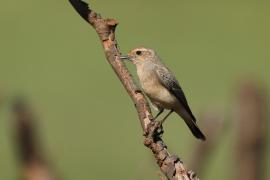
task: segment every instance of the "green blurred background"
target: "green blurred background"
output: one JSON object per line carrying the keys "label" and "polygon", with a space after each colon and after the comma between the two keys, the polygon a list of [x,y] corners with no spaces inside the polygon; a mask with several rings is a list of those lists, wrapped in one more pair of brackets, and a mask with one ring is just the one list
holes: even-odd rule
{"label": "green blurred background", "polygon": [[[27,97],[38,117],[39,131],[46,152],[58,173],[66,180],[83,179],[139,179],[143,180],[158,179],[158,169],[150,151],[143,146],[142,131],[133,104],[106,60],[98,38],[94,30],[78,16],[67,0],[45,0],[26,0],[0,1],[0,96],[9,103],[11,97],[19,94]],[[167,1],[147,0],[125,0],[103,1],[92,0],[91,6],[105,17],[115,17],[120,23],[117,29],[117,38],[122,52],[126,53],[131,49],[138,46],[152,47],[156,50],[180,81],[195,115],[199,116],[206,109],[211,108],[223,115],[233,111],[236,87],[245,76],[260,80],[270,89],[270,1],[240,0],[219,1],[209,0],[202,1],[178,0]],[[0,179],[12,180],[17,178],[18,165],[12,137],[12,118],[9,105],[2,105],[0,111]],[[181,119],[173,114],[165,125],[165,133],[164,138],[171,152],[178,155],[188,164],[191,160],[193,145],[200,142],[193,138]],[[232,154],[233,134],[228,132],[222,136],[219,144],[210,158],[208,166],[203,173],[199,175],[202,179],[227,179],[231,177],[233,158]],[[134,66],[128,65],[134,75]],[[230,116],[226,115],[225,120],[230,122]],[[268,169],[270,162],[268,156]]]}

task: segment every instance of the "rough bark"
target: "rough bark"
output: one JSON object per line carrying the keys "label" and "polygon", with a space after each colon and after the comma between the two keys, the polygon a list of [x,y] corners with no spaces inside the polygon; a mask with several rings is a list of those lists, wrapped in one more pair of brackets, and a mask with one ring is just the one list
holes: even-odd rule
{"label": "rough bark", "polygon": [[133,78],[128,70],[122,62],[119,57],[120,53],[115,36],[115,30],[118,23],[116,19],[105,19],[88,7],[88,4],[82,1],[78,0],[69,0],[72,5],[75,9],[81,16],[84,19],[95,29],[102,43],[107,60],[112,67],[119,79],[122,83],[135,105],[143,131],[144,131],[145,139],[144,144],[149,148],[150,148],[161,170],[165,176],[169,179],[185,180],[192,179],[198,179],[195,173],[187,171],[179,157],[170,154],[166,146],[161,137],[161,135],[163,132],[159,125],[159,123],[153,120],[149,106],[146,99],[144,95],[140,90],[135,84]]}

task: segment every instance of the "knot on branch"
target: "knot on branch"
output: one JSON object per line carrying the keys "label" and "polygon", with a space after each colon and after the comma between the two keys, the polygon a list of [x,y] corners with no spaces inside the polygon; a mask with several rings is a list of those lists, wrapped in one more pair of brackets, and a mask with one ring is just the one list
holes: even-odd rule
{"label": "knot on branch", "polygon": [[114,28],[118,25],[118,21],[114,19],[109,18],[105,20],[108,26],[112,28]]}
{"label": "knot on branch", "polygon": [[174,155],[170,156],[168,156],[164,161],[161,167],[161,169],[165,172],[165,176],[166,175],[168,179],[173,179],[173,177],[174,177],[176,173],[176,169],[175,164],[182,161],[180,159],[178,156]]}
{"label": "knot on branch", "polygon": [[114,41],[115,37],[114,33],[115,31],[116,26],[118,25],[118,21],[114,19],[103,19],[100,14],[97,13],[93,11],[91,11],[88,16],[88,22],[94,27],[100,38],[103,41],[110,39],[112,41]]}
{"label": "knot on branch", "polygon": [[190,179],[191,180],[198,180],[197,174],[191,170],[187,172],[187,174]]}

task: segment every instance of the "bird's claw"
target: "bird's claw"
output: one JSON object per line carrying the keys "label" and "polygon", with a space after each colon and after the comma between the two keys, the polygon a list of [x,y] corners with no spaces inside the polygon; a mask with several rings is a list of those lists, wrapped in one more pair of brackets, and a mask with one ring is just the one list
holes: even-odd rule
{"label": "bird's claw", "polygon": [[155,131],[158,136],[162,136],[163,132],[164,134],[162,123],[159,121],[157,121],[155,129]]}
{"label": "bird's claw", "polygon": [[143,133],[144,136],[152,136],[152,137],[156,136],[160,136],[164,133],[162,123],[159,121],[151,121],[151,123],[149,123],[147,128]]}

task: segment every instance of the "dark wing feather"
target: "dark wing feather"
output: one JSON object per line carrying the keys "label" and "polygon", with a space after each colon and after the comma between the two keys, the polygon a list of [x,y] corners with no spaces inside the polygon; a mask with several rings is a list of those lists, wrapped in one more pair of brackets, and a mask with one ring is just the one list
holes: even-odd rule
{"label": "dark wing feather", "polygon": [[194,121],[195,123],[196,121],[196,120],[188,104],[184,93],[179,84],[179,83],[174,76],[167,68],[163,68],[157,67],[157,69],[156,71],[160,80],[160,81],[164,86],[165,87],[174,95],[183,106],[185,109],[190,115]]}

